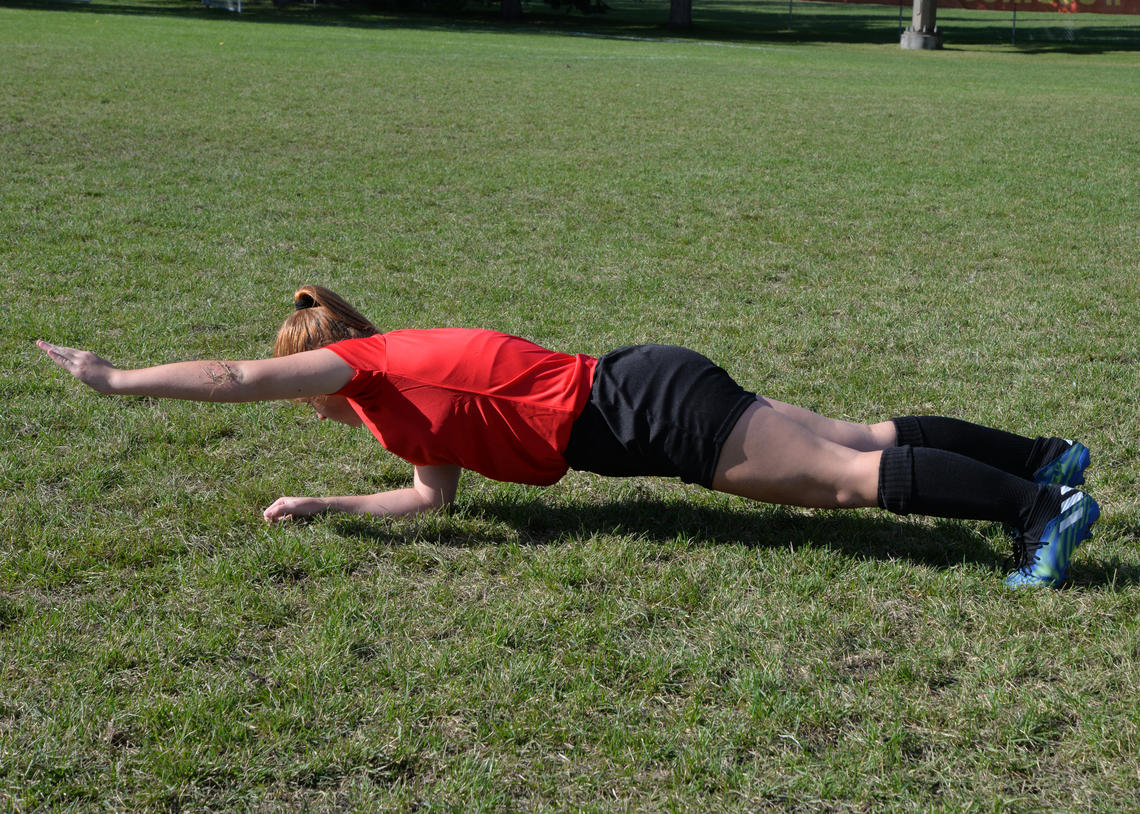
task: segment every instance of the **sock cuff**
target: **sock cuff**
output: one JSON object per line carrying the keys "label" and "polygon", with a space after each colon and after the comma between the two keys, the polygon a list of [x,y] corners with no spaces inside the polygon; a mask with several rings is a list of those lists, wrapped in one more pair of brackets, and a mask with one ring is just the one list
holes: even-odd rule
{"label": "sock cuff", "polygon": [[913,448],[909,445],[902,445],[883,450],[879,470],[878,495],[878,503],[881,508],[896,514],[905,515],[910,513],[914,489],[914,461]]}
{"label": "sock cuff", "polygon": [[1069,441],[1060,438],[1039,436],[1034,439],[1032,446],[1025,462],[1025,477],[1032,479],[1037,469],[1052,461],[1067,450],[1070,445]]}
{"label": "sock cuff", "polygon": [[[1040,538],[1048,522],[1061,513],[1062,499],[1062,488],[1054,485],[1036,485],[1036,499],[1030,504],[1023,506],[1019,515],[1019,527],[1025,531],[1031,539],[1036,540]],[[1077,494],[1073,491],[1067,494]]]}
{"label": "sock cuff", "polygon": [[917,416],[901,416],[890,419],[895,426],[897,438],[896,445],[900,447],[904,446],[923,447],[927,445],[920,420]]}

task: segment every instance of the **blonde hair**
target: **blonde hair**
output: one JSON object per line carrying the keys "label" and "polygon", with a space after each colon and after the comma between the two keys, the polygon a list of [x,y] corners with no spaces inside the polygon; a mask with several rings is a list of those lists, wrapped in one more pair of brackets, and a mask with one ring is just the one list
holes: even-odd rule
{"label": "blonde hair", "polygon": [[364,316],[337,294],[322,286],[306,285],[294,292],[294,311],[285,321],[279,330],[274,344],[273,355],[278,357],[320,348],[342,340],[370,336],[380,332]]}

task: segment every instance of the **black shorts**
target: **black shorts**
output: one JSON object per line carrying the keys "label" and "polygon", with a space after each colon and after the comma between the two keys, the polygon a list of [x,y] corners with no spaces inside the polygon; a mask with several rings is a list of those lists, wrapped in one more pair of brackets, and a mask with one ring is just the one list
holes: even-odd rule
{"label": "black shorts", "polygon": [[757,399],[755,394],[744,390],[721,368],[702,355],[682,347],[655,345],[621,347],[599,358],[589,399],[573,426],[565,457],[571,468],[611,476],[670,476],[711,488],[721,448],[740,416]]}

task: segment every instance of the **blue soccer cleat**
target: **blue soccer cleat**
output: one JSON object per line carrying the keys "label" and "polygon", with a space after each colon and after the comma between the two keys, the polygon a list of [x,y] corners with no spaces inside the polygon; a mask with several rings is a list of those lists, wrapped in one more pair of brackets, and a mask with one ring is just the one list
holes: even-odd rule
{"label": "blue soccer cleat", "polygon": [[1035,482],[1041,484],[1049,484],[1073,487],[1085,483],[1084,471],[1090,465],[1090,453],[1087,447],[1080,443],[1061,439],[1055,439],[1068,445],[1050,461],[1037,469],[1033,476]]}
{"label": "blue soccer cleat", "polygon": [[1061,486],[1061,505],[1059,513],[1047,522],[1040,534],[1022,534],[1014,543],[1015,571],[1006,578],[1005,583],[1010,588],[1037,586],[1058,587],[1065,578],[1072,553],[1083,540],[1091,537],[1091,527],[1100,516],[1099,506],[1093,498],[1078,490]]}

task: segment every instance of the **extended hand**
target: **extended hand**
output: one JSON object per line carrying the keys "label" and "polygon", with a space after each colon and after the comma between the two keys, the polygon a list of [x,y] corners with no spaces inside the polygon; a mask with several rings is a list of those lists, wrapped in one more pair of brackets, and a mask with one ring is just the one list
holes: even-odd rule
{"label": "extended hand", "polygon": [[266,522],[270,523],[322,514],[328,510],[328,504],[319,498],[301,497],[281,497],[263,511],[263,516]]}
{"label": "extended hand", "polygon": [[91,352],[52,344],[38,339],[36,344],[57,364],[83,383],[103,394],[109,394],[114,392],[111,382],[111,376],[115,368],[111,363]]}

